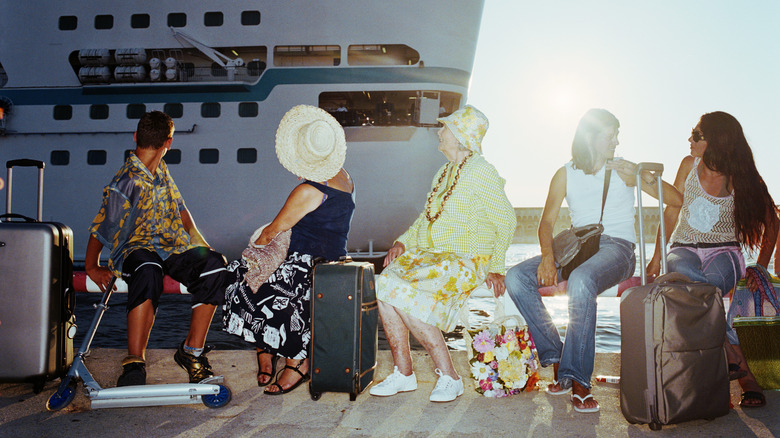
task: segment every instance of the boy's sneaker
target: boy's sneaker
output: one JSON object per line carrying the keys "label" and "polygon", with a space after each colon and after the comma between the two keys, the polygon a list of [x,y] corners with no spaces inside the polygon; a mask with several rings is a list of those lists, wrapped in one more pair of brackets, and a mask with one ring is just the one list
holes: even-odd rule
{"label": "boy's sneaker", "polygon": [[117,382],[117,387],[126,386],[145,385],[146,379],[145,361],[140,356],[126,356],[122,363],[123,367],[123,372]]}
{"label": "boy's sneaker", "polygon": [[206,356],[206,353],[210,351],[214,346],[205,346],[203,351],[199,357],[189,353],[184,350],[184,342],[182,342],[174,354],[174,359],[176,363],[188,372],[190,383],[197,383],[205,379],[213,376],[210,365]]}
{"label": "boy's sneaker", "polygon": [[436,368],[435,373],[440,376],[433,391],[430,396],[430,401],[437,402],[449,402],[454,400],[464,392],[463,379],[455,380],[447,375],[443,375],[442,371]]}
{"label": "boy's sneaker", "polygon": [[370,389],[369,393],[374,396],[391,396],[401,392],[413,391],[417,389],[417,380],[414,372],[409,376],[405,376],[399,371],[397,366],[394,367],[394,372],[381,382]]}

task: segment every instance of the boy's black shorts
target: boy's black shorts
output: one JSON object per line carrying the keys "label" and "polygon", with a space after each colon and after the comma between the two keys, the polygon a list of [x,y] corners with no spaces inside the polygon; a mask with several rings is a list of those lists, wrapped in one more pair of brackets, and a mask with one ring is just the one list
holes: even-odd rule
{"label": "boy's black shorts", "polygon": [[180,254],[174,254],[164,260],[155,252],[143,249],[136,250],[130,253],[123,262],[123,272],[122,276],[128,285],[128,299],[127,308],[128,312],[150,298],[156,311],[163,288],[163,278],[166,274],[186,287],[192,296],[193,307],[203,304],[221,305],[224,301],[225,282],[228,278],[228,274],[225,268],[226,262],[224,256],[206,247],[197,247]]}

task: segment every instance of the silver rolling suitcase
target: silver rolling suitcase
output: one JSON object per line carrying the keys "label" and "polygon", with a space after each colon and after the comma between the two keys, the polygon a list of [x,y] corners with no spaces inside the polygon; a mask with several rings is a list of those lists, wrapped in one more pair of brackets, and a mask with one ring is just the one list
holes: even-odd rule
{"label": "silver rolling suitcase", "polygon": [[[621,327],[621,358],[620,403],[622,414],[631,423],[649,424],[651,429],[658,430],[663,425],[698,419],[710,419],[727,414],[729,409],[729,388],[728,371],[724,349],[726,322],[722,296],[718,288],[709,284],[692,282],[682,275],[673,273],[661,276],[652,284],[646,284],[644,242],[643,235],[640,239],[640,255],[642,275],[642,286],[631,288],[623,293],[620,305]],[[661,184],[662,165],[641,164],[656,172],[657,183]],[[642,221],[640,178],[637,178],[638,199],[641,237]],[[662,227],[662,248],[666,248],[665,235]],[[666,258],[663,254],[662,272],[666,272]],[[663,204],[660,200],[661,220],[663,225]]]}
{"label": "silver rolling suitcase", "polygon": [[[73,359],[73,336],[75,332],[75,318],[73,314],[75,299],[72,283],[73,234],[70,228],[60,223],[42,222],[43,162],[31,160],[12,160],[7,163],[8,175],[8,184],[6,197],[7,213],[0,217],[0,321],[0,381],[32,381],[36,393],[42,390],[46,380],[64,375]],[[37,220],[11,213],[12,169],[16,166],[31,166],[39,168]]]}

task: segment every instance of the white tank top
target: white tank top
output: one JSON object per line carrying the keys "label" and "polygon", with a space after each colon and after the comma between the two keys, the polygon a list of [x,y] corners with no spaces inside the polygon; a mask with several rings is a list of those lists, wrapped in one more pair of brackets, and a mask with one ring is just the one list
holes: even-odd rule
{"label": "white tank top", "polygon": [[734,200],[733,193],[725,197],[716,197],[708,194],[701,185],[697,169],[701,158],[695,158],[693,166],[685,181],[683,204],[679,214],[678,223],[671,237],[671,243],[724,243],[737,241],[734,214]]}
{"label": "white tank top", "polygon": [[[566,198],[573,226],[581,226],[599,222],[601,207],[605,174],[605,167],[601,168],[598,172],[592,175],[585,174],[582,170],[574,169],[572,161],[565,164],[567,179]],[[635,196],[634,189],[627,186],[617,174],[613,172],[610,181],[609,190],[607,195],[602,223],[604,227],[604,234],[614,237],[621,238],[633,243],[636,239],[635,230],[635,211],[634,206]]]}

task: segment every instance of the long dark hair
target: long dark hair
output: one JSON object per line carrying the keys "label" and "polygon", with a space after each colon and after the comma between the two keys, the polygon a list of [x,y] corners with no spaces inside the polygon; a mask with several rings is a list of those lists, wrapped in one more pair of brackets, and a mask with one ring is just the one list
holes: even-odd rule
{"label": "long dark hair", "polygon": [[592,142],[595,136],[604,131],[611,128],[617,129],[620,125],[618,119],[611,113],[604,109],[595,108],[587,111],[579,121],[572,144],[572,160],[575,168],[582,170],[587,174],[592,174],[599,170],[594,168],[596,159],[592,149]]}
{"label": "long dark hair", "polygon": [[735,219],[737,240],[752,250],[760,246],[762,238],[769,224],[777,221],[777,209],[764,181],[757,170],[752,153],[739,122],[731,114],[718,111],[702,115],[700,122],[700,128],[708,145],[701,159],[707,167],[728,177],[734,189]]}

